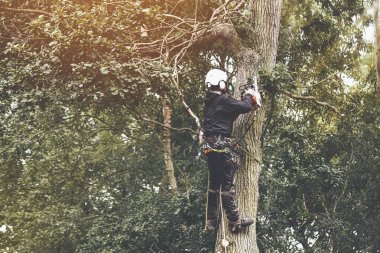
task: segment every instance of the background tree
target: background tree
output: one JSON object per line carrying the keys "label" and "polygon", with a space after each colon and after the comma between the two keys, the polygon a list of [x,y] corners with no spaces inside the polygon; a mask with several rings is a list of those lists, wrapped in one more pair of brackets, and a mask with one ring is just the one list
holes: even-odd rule
{"label": "background tree", "polygon": [[[287,59],[287,65],[291,72],[288,81],[283,80],[283,84],[291,84],[288,89],[298,88],[303,95],[325,98],[332,104],[339,105],[340,117],[327,112],[322,113],[321,108],[311,104],[285,100],[279,97],[275,100],[271,120],[273,126],[267,126],[268,132],[265,145],[264,174],[261,180],[261,209],[259,221],[260,241],[263,248],[280,251],[330,252],[366,252],[378,250],[377,238],[370,237],[371,242],[364,242],[359,239],[358,232],[367,221],[353,222],[357,214],[353,211],[355,204],[363,201],[355,198],[358,188],[351,188],[351,183],[357,180],[360,171],[365,165],[357,161],[356,155],[362,152],[356,150],[366,138],[359,133],[376,121],[369,121],[359,129],[354,122],[364,122],[360,115],[374,115],[369,111],[379,99],[372,94],[375,82],[373,78],[374,64],[366,57],[357,57],[361,53],[372,46],[361,39],[362,31],[359,27],[368,22],[368,17],[354,18],[366,7],[361,4],[346,6],[337,2],[331,2],[320,5],[306,4],[312,7],[312,12],[308,13],[308,20],[298,20],[292,13],[296,8],[283,8],[288,12],[282,23],[280,42],[285,41],[279,55],[279,59]],[[372,173],[376,165],[372,158],[377,156],[367,149]],[[338,26],[327,24],[322,17],[343,24]],[[349,84],[342,73],[354,77],[357,81],[350,80]],[[352,24],[347,31],[343,28],[346,22]],[[353,42],[355,50],[345,51],[344,47],[351,48]],[[299,8],[305,10],[305,6],[300,2]],[[360,100],[368,92],[365,102]],[[366,188],[366,183],[362,181],[361,187]],[[345,12],[345,17],[336,15]],[[293,108],[285,111],[281,108]],[[286,22],[292,22],[292,27]],[[301,49],[303,53],[297,56]],[[356,110],[363,110],[361,114]]]}
{"label": "background tree", "polygon": [[380,49],[380,34],[379,15],[379,8],[380,2],[378,1],[374,1],[374,18],[375,34],[376,38],[375,42],[376,50],[376,64],[377,68],[376,72],[377,82],[377,89],[379,92],[380,88],[380,62],[379,53],[378,53]]}
{"label": "background tree", "polygon": [[[0,24],[0,101],[1,119],[0,199],[4,206],[0,214],[0,250],[16,252],[212,252],[215,244],[219,250],[221,233],[217,239],[203,230],[206,172],[204,161],[196,158],[199,152],[196,135],[199,125],[194,115],[202,116],[203,79],[206,72],[213,66],[224,68],[237,78],[235,96],[239,95],[238,88],[261,67],[266,69],[260,73],[260,85],[265,94],[265,103],[245,141],[249,155],[239,175],[240,206],[246,214],[256,217],[261,159],[264,165],[258,221],[258,246],[265,252],[305,251],[322,252],[361,252],[378,250],[378,179],[377,111],[369,108],[378,108],[377,98],[371,94],[376,70],[366,54],[371,47],[362,40],[362,28],[371,21],[363,13],[367,3],[360,1],[284,1],[283,6],[277,1],[228,1],[223,4],[212,1],[141,1],[79,1],[0,1],[1,20]],[[257,252],[255,229],[250,229],[249,234],[228,235],[231,252]],[[168,192],[164,144],[173,148],[167,154],[173,164],[178,196]],[[237,137],[254,118],[250,116],[241,118],[235,128]],[[162,104],[170,100],[171,124],[163,118]],[[350,88],[344,82],[347,76],[354,78],[357,82]],[[163,137],[163,129],[170,130],[169,145]],[[281,64],[271,71],[276,58]],[[279,21],[280,6],[282,10],[281,28]],[[278,48],[276,33],[280,33]],[[336,111],[347,116],[338,117]],[[265,10],[275,15],[265,15]]]}

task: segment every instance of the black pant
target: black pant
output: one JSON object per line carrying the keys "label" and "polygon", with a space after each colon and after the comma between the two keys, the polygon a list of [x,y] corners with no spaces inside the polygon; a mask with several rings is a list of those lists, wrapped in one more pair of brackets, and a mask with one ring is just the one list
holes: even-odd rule
{"label": "black pant", "polygon": [[236,223],[240,221],[240,217],[236,201],[236,194],[234,185],[235,173],[237,171],[239,164],[239,157],[234,152],[230,151],[231,152],[211,152],[207,155],[207,159],[209,171],[209,181],[208,198],[207,221],[210,222],[217,221],[219,209],[220,209],[219,204],[220,197],[219,196],[219,192],[221,189],[223,207],[226,211],[227,217],[230,223]]}

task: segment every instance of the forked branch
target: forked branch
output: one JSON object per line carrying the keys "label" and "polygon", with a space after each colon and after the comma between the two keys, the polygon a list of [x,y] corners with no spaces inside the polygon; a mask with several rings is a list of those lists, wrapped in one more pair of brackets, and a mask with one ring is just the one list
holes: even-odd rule
{"label": "forked branch", "polygon": [[343,116],[336,107],[333,106],[326,102],[319,101],[316,97],[312,96],[306,96],[296,95],[288,91],[283,90],[281,89],[277,89],[277,90],[279,93],[294,99],[299,100],[311,101],[315,104],[321,106],[325,106],[329,108],[334,111],[337,115],[342,116]]}
{"label": "forked branch", "polygon": [[42,10],[30,9],[13,8],[7,7],[0,7],[0,11],[12,12],[29,13],[34,14],[38,14],[48,16],[52,16],[52,14],[48,12]]}

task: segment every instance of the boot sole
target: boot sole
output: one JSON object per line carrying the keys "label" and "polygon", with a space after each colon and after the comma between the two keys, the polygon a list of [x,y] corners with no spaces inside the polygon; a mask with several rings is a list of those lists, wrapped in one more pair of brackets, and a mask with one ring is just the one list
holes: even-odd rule
{"label": "boot sole", "polygon": [[233,232],[240,232],[238,231],[243,230],[247,228],[253,224],[255,222],[251,222],[253,223],[250,223],[242,225],[229,225],[229,227],[232,233]]}

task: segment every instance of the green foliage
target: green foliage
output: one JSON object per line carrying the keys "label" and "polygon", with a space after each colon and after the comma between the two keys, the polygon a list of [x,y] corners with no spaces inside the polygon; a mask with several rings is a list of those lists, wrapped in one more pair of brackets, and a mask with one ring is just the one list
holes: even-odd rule
{"label": "green foliage", "polygon": [[[371,48],[362,38],[362,25],[368,23],[369,18],[362,14],[365,8],[361,1],[351,1],[348,11],[340,12],[348,7],[344,1],[321,1],[313,2],[285,1],[282,26],[280,37],[279,60],[285,65],[276,67],[273,73],[262,72],[261,79],[270,90],[282,89],[303,95],[313,96],[338,107],[343,116],[339,118],[318,106],[306,102],[291,100],[282,96],[272,97],[272,107],[267,123],[264,146],[264,166],[261,178],[261,195],[258,228],[260,248],[270,252],[377,252],[379,248],[379,237],[373,233],[373,229],[379,226],[377,201],[372,198],[379,184],[368,180],[378,176],[378,135],[379,101],[373,89],[368,89],[368,80],[373,80],[374,74],[371,69],[372,64],[365,59]],[[355,79],[355,83],[347,84],[342,73]],[[292,15],[301,11],[302,15]]]}
{"label": "green foliage", "polygon": [[[268,156],[262,181],[263,185],[262,192],[262,208],[263,221],[260,225],[262,233],[262,243],[269,243],[275,248],[290,248],[291,238],[301,244],[305,250],[309,247],[315,252],[325,252],[329,249],[328,241],[323,239],[330,237],[334,239],[334,249],[346,252],[360,252],[377,251],[379,237],[371,229],[378,226],[378,207],[371,209],[379,203],[372,198],[377,196],[378,183],[373,182],[371,178],[377,177],[379,160],[375,150],[378,150],[378,117],[370,117],[379,114],[379,100],[375,96],[361,94],[366,103],[359,107],[360,101],[353,100],[345,105],[346,116],[340,120],[334,121],[329,130],[320,131],[318,125],[303,127],[307,123],[303,120],[295,120],[293,115],[284,116],[278,119],[276,130],[272,133],[266,149]],[[287,118],[294,119],[292,123],[285,128],[281,127]],[[372,119],[363,124],[367,116]],[[276,140],[277,145],[272,146],[272,140]],[[360,94],[354,93],[352,99]]]}
{"label": "green foliage", "polygon": [[[12,252],[206,252],[213,247],[214,241],[211,234],[203,232],[204,206],[205,165],[199,161],[189,162],[197,155],[198,150],[190,134],[181,132],[174,134],[174,155],[181,193],[178,197],[168,193],[163,179],[164,171],[160,127],[139,121],[142,114],[162,122],[159,95],[165,93],[174,98],[168,79],[173,71],[156,60],[146,61],[129,44],[146,40],[141,34],[141,26],[158,24],[156,18],[162,8],[172,8],[176,1],[160,7],[147,2],[126,4],[121,8],[106,2],[57,1],[39,5],[35,2],[24,3],[13,1],[8,7],[45,9],[54,13],[52,17],[22,14],[17,18],[11,12],[2,18],[1,37],[15,38],[4,42],[1,38],[0,83],[1,109],[0,144],[0,199],[4,207],[0,212],[0,226],[7,225],[6,232],[0,232],[0,250]],[[173,119],[173,124],[180,127],[193,124],[190,118],[182,116]],[[186,114],[173,99],[175,115]],[[192,97],[196,90],[185,90],[185,97]],[[149,32],[150,40],[162,35]],[[194,99],[190,104],[200,106],[199,100]],[[198,84],[198,79],[191,78],[189,82]],[[19,27],[15,34],[9,27]]]}
{"label": "green foliage", "polygon": [[[157,52],[138,51],[132,43],[151,43],[162,37],[161,28],[171,21],[162,14],[170,12],[184,18],[193,18],[197,7],[197,20],[206,21],[219,3],[215,1],[126,1],[60,1],[1,1],[0,6],[44,10],[52,16],[26,13],[1,12],[0,25],[0,199],[2,206],[0,212],[0,252],[211,252],[214,246],[214,236],[203,230],[206,183],[206,167],[202,159],[196,159],[199,149],[192,133],[184,131],[173,132],[173,156],[179,188],[178,196],[168,192],[165,177],[161,138],[162,126],[142,121],[142,115],[162,123],[161,95],[169,96],[173,113],[172,126],[196,128],[193,120],[188,116],[169,81],[174,70],[157,57]],[[264,159],[258,227],[259,242],[263,252],[301,252],[300,244],[305,252],[328,252],[330,240],[334,242],[334,252],[375,252],[380,248],[378,235],[379,219],[379,102],[369,87],[375,79],[368,44],[362,38],[362,28],[371,21],[364,13],[366,1],[307,1],[289,0],[284,2],[278,63],[272,71],[261,70],[259,83],[273,101],[264,132]],[[231,71],[234,60],[221,41],[214,47],[191,52],[181,65],[179,79],[185,99],[191,108],[201,117],[205,74],[212,65]],[[345,116],[340,118],[313,104],[294,101],[279,95],[273,96],[278,89],[316,97],[338,107]],[[247,13],[243,11],[232,22],[248,47],[253,39]],[[356,79],[355,85],[349,88],[345,83],[343,74]],[[181,33],[173,30],[173,37]]]}
{"label": "green foliage", "polygon": [[[25,252],[183,252],[205,252],[213,243],[211,236],[203,232],[204,181],[206,177],[204,165],[198,161],[189,164],[188,154],[178,155],[180,163],[187,164],[184,173],[193,175],[190,181],[186,181],[187,193],[174,198],[158,188],[162,177],[163,160],[154,150],[161,145],[151,132],[144,133],[133,120],[110,114],[97,116],[74,115],[59,123],[50,121],[54,108],[49,107],[42,112],[38,110],[33,121],[38,122],[38,128],[23,132],[19,121],[9,122],[2,132],[2,157],[0,179],[2,183],[1,199],[5,206],[0,215],[2,223],[13,227],[2,234],[1,247],[5,250]],[[129,124],[119,129],[109,128],[117,124],[118,119]],[[135,135],[127,136],[134,132],[138,133],[140,139],[133,139]],[[193,245],[193,241],[200,242]],[[12,130],[20,132],[15,134]]]}
{"label": "green foliage", "polygon": [[279,90],[277,89],[285,89],[291,91],[296,89],[296,87],[294,83],[294,78],[288,69],[287,65],[280,63],[270,70],[261,70],[259,71],[260,81],[259,81],[262,88],[273,95]]}

